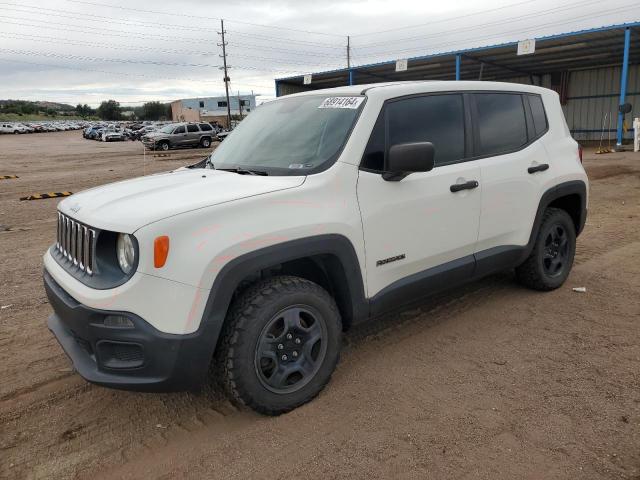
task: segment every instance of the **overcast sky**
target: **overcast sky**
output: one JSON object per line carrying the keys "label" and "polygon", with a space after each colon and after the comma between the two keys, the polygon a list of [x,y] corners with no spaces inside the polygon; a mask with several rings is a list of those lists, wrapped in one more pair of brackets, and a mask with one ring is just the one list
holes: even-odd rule
{"label": "overcast sky", "polygon": [[224,94],[220,40],[220,17],[224,17],[232,91],[274,96],[274,78],[344,67],[346,63],[346,35],[351,35],[352,63],[356,65],[499,43],[611,24],[640,20],[637,0],[537,0],[387,1],[285,0],[277,1],[145,0],[0,0],[0,98],[59,101],[74,104],[81,102],[95,105],[106,99],[116,99],[126,106],[149,100],[167,101],[179,98]]}

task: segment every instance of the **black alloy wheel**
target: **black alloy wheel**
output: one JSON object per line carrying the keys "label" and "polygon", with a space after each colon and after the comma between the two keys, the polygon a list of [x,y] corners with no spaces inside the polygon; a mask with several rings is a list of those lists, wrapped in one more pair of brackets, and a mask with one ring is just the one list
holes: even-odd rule
{"label": "black alloy wheel", "polygon": [[285,309],[274,316],[264,327],[256,345],[254,362],[257,375],[264,387],[275,393],[289,393],[294,392],[305,386],[315,375],[321,366],[326,354],[327,347],[326,342],[327,330],[326,323],[318,311],[309,306],[297,305]]}
{"label": "black alloy wheel", "polygon": [[569,242],[567,233],[561,224],[556,224],[552,226],[545,239],[543,259],[543,266],[545,273],[551,277],[555,277],[562,274],[564,267],[566,266],[569,254]]}

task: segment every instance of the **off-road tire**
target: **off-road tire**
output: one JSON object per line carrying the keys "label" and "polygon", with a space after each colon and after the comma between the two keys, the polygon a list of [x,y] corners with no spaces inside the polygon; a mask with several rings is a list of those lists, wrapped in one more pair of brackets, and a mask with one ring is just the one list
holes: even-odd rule
{"label": "off-road tire", "polygon": [[[278,415],[289,411],[313,399],[327,384],[339,360],[342,328],[340,314],[333,298],[320,286],[308,280],[292,276],[278,276],[257,282],[242,293],[232,305],[228,313],[220,344],[216,353],[214,373],[221,377],[222,384],[234,404],[247,406],[256,411],[268,415]],[[256,349],[264,330],[283,309],[295,306],[307,306],[319,313],[326,328],[326,348],[323,359],[318,369],[300,389],[289,393],[278,393],[270,390],[261,379],[256,364]]]}
{"label": "off-road tire", "polygon": [[[574,223],[566,211],[555,208],[547,208],[544,213],[532,252],[522,264],[516,268],[516,277],[521,284],[535,290],[548,291],[559,288],[566,280],[571,270],[576,248],[576,236]],[[567,244],[566,257],[561,269],[554,275],[550,275],[545,268],[544,264],[545,258],[545,252],[548,247],[545,243],[554,228],[559,228],[566,234]]]}

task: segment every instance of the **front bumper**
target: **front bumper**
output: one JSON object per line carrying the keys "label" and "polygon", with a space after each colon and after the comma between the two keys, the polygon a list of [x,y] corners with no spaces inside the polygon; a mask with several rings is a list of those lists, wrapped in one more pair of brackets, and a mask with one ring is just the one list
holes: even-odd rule
{"label": "front bumper", "polygon": [[[140,391],[174,391],[198,388],[205,380],[214,347],[201,332],[183,335],[169,334],[157,330],[139,316],[126,312],[99,310],[80,304],[58,285],[50,274],[44,270],[44,286],[54,313],[48,318],[48,326],[72,361],[79,374],[89,382],[115,388]],[[120,328],[105,326],[103,320],[110,315],[124,316],[133,322],[134,328]]]}

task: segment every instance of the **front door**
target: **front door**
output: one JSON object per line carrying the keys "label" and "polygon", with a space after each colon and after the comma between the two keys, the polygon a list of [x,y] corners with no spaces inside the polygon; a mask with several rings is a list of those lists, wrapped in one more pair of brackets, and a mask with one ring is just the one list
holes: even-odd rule
{"label": "front door", "polygon": [[[481,199],[480,168],[474,161],[465,161],[470,143],[465,137],[465,101],[462,94],[434,94],[388,101],[383,108],[364,154],[358,181],[357,192],[362,218],[365,243],[368,296],[375,301],[377,295],[401,299],[392,292],[403,290],[411,295],[430,293],[410,288],[412,284],[425,286],[424,278],[434,278],[463,280],[472,276],[474,264],[473,253],[478,234]],[[386,181],[381,177],[387,153],[392,145],[420,141],[433,143],[435,151],[435,168],[428,172],[413,173],[400,181]]]}

